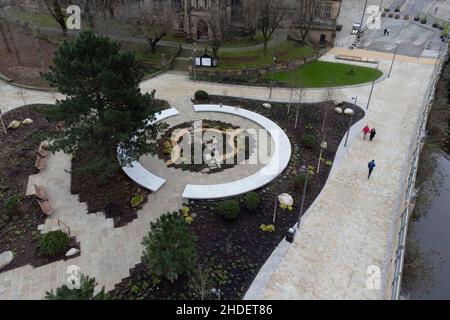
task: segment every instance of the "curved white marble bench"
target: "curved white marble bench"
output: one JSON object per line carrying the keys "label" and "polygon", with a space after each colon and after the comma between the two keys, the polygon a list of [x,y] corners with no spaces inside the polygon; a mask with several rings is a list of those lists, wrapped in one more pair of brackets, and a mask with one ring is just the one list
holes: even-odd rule
{"label": "curved white marble bench", "polygon": [[[162,178],[155,175],[142,166],[138,161],[134,161],[130,166],[122,167],[122,169],[127,176],[135,182],[145,188],[155,192],[157,191],[165,184],[166,180]],[[161,112],[156,115],[156,119],[150,122],[153,124],[174,116],[178,115],[179,113],[176,109],[172,108],[161,111]]]}
{"label": "curved white marble bench", "polygon": [[235,115],[245,118],[257,124],[266,130],[272,137],[274,144],[274,148],[273,155],[268,164],[259,171],[252,175],[242,179],[227,183],[212,185],[196,185],[190,184],[186,185],[183,194],[183,198],[188,199],[215,199],[231,197],[249,192],[260,188],[267,184],[281,174],[288,165],[291,155],[292,150],[290,142],[284,131],[275,123],[269,119],[254,112],[239,108],[229,106],[209,105],[195,105],[193,109],[197,112],[217,112]]}

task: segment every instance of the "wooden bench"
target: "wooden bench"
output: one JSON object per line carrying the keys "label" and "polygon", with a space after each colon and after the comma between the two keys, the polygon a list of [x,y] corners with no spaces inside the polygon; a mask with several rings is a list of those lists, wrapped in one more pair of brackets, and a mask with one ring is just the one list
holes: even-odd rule
{"label": "wooden bench", "polygon": [[39,186],[35,184],[34,183],[35,193],[35,194],[39,200],[48,200],[46,192],[43,186]]}
{"label": "wooden bench", "polygon": [[36,198],[37,196],[37,201],[40,207],[42,212],[49,216],[53,213],[53,210],[47,197],[46,191],[45,190],[43,186],[39,186],[35,184],[34,183],[35,192]]}

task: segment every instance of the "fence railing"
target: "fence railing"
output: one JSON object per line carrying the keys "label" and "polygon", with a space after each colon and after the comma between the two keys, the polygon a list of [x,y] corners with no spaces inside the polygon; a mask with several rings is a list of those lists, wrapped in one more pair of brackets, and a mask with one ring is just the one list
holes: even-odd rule
{"label": "fence railing", "polygon": [[400,296],[400,291],[405,252],[408,227],[408,223],[413,209],[413,205],[415,197],[415,186],[421,151],[427,132],[426,132],[429,113],[432,107],[436,87],[444,64],[448,57],[448,48],[449,44],[447,43],[436,63],[431,82],[428,87],[423,106],[424,110],[420,119],[414,147],[412,151],[409,174],[406,180],[406,189],[404,200],[396,220],[400,220],[400,228],[398,232],[398,244],[393,258],[394,268],[394,272],[391,287],[391,300],[398,300]]}

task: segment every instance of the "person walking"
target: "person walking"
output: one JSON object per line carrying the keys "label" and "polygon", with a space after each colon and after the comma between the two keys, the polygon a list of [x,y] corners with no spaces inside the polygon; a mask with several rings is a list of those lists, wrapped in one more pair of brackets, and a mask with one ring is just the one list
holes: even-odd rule
{"label": "person walking", "polygon": [[367,124],[362,130],[362,131],[364,138],[362,139],[366,140],[367,134],[369,134],[370,130],[370,128]]}
{"label": "person walking", "polygon": [[368,179],[370,179],[372,173],[375,167],[376,167],[375,160],[372,160],[372,161],[368,163],[369,174],[368,175]]}
{"label": "person walking", "polygon": [[375,128],[372,128],[370,132],[370,142],[372,142],[376,135],[376,132]]}
{"label": "person walking", "polygon": [[385,37],[387,33],[387,29],[385,27],[384,31],[384,35]]}

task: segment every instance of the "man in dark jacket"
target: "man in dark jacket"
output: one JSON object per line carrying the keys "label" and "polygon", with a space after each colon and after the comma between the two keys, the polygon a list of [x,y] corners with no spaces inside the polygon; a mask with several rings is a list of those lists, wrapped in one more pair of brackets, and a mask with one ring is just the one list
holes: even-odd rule
{"label": "man in dark jacket", "polygon": [[369,172],[368,179],[370,179],[372,173],[375,167],[376,167],[375,160],[372,160],[372,161],[368,163]]}

